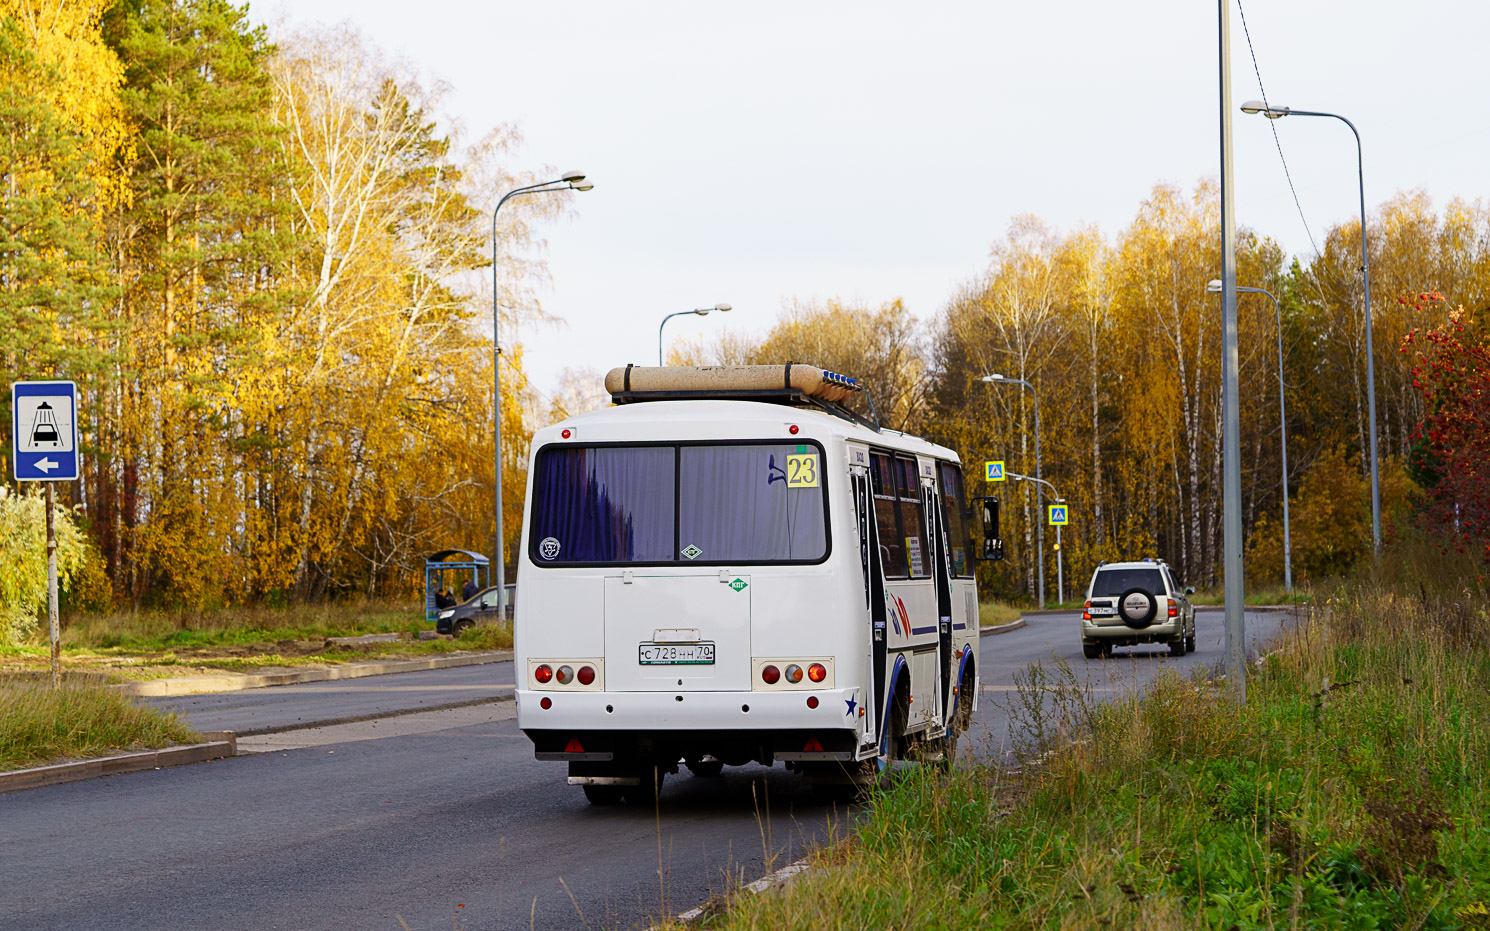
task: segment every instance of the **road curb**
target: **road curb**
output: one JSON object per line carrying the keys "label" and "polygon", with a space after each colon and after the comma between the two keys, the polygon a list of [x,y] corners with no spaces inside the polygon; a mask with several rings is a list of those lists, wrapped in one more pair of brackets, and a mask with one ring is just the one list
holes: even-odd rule
{"label": "road curb", "polygon": [[[745,886],[743,890],[757,895],[770,891],[778,891],[786,888],[797,875],[810,869],[810,865],[806,857],[787,866],[777,870]],[[703,905],[678,914],[674,919],[687,926],[708,917],[714,912],[727,906],[727,900],[712,899]],[[647,931],[658,931],[661,925],[653,925]]]}
{"label": "road curb", "polygon": [[236,736],[233,731],[203,732],[204,743],[70,762],[0,773],[0,793],[36,788],[105,776],[109,776],[228,758],[236,755]]}
{"label": "road curb", "polygon": [[515,691],[507,694],[435,705],[376,712],[308,722],[298,721],[290,724],[276,725],[260,728],[249,728],[237,732],[238,736],[245,737],[279,734],[302,730],[312,730],[340,725],[360,723],[425,713],[430,713],[497,703],[515,701]]}
{"label": "road curb", "polygon": [[125,695],[143,697],[161,697],[236,691],[265,687],[460,667],[512,660],[513,651],[503,650],[447,656],[369,663],[358,663],[269,674],[247,674],[231,676],[195,676],[120,683],[107,687]]}
{"label": "road curb", "polygon": [[1027,626],[1025,618],[1021,617],[1020,619],[1006,624],[989,627],[980,628],[980,636],[995,635],[1005,633],[1022,628]]}

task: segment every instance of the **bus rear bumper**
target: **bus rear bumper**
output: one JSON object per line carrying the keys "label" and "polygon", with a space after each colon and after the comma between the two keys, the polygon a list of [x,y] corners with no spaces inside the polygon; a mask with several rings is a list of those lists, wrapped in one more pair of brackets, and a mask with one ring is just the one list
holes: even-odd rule
{"label": "bus rear bumper", "polygon": [[[650,732],[715,730],[761,731],[787,729],[856,729],[863,714],[863,690],[855,688],[810,691],[751,691],[580,692],[516,690],[518,725],[523,730],[645,731]],[[550,699],[550,707],[543,708],[542,699]]]}

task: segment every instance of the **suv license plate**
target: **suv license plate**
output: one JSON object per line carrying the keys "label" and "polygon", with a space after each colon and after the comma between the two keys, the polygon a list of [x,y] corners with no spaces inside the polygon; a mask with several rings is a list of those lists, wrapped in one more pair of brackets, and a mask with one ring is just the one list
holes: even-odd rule
{"label": "suv license plate", "polygon": [[1116,609],[1109,607],[1093,607],[1087,610],[1093,617],[1100,616],[1110,616],[1116,614]]}
{"label": "suv license plate", "polygon": [[639,645],[639,664],[644,665],[711,665],[715,663],[715,644],[711,642],[696,642],[694,643],[643,643]]}

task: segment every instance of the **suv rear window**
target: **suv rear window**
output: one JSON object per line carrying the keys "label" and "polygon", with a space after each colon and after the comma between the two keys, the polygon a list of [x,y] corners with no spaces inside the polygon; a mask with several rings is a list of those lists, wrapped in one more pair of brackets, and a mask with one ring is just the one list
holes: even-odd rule
{"label": "suv rear window", "polygon": [[1154,595],[1163,595],[1167,592],[1159,568],[1128,568],[1126,569],[1099,569],[1092,582],[1091,597],[1101,597],[1120,596],[1125,592],[1134,588],[1142,589]]}

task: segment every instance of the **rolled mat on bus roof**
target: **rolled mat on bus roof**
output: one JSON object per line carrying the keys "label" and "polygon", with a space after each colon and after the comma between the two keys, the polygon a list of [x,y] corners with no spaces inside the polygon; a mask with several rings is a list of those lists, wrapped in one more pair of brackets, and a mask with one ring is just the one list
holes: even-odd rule
{"label": "rolled mat on bus roof", "polygon": [[790,363],[781,365],[670,366],[662,367],[626,366],[612,369],[605,377],[605,389],[613,395],[621,392],[722,391],[773,389],[797,389],[805,395],[837,403],[848,398],[860,388],[854,379],[808,365]]}

